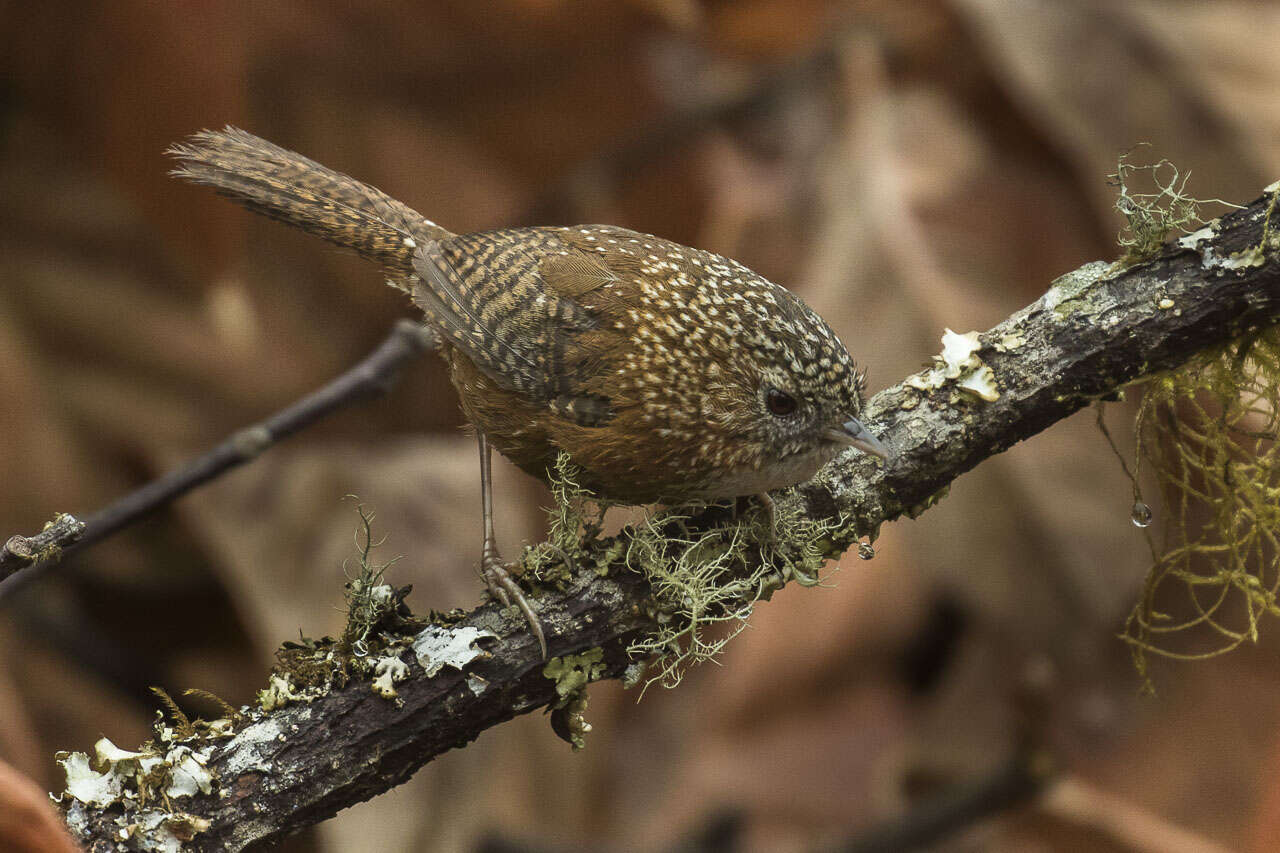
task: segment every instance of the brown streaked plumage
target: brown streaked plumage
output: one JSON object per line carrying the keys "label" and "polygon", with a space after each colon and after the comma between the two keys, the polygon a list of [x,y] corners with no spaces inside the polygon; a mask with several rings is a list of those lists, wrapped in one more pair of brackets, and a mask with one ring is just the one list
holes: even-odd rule
{"label": "brown streaked plumage", "polygon": [[529,473],[545,481],[558,453],[565,450],[584,476],[583,485],[605,498],[632,503],[708,500],[760,493],[805,481],[847,445],[885,457],[884,448],[856,421],[862,406],[863,378],[833,331],[797,297],[730,259],[615,226],[536,227],[453,234],[372,187],[242,131],[204,131],[170,150],[180,163],[175,175],[212,187],[247,207],[322,237],[379,264],[392,284],[408,292],[445,339],[442,349],[465,414],[480,433],[486,530],[485,578],[499,599],[520,603],[541,643],[541,627],[492,549],[487,455],[489,443]]}

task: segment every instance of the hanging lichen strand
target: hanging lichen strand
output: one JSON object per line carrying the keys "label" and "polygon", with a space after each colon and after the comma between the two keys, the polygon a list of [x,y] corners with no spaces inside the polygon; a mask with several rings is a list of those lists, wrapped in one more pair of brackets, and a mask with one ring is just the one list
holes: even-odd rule
{"label": "hanging lichen strand", "polygon": [[[1280,586],[1280,416],[1280,330],[1274,328],[1246,336],[1228,350],[1203,354],[1178,371],[1157,377],[1147,384],[1136,422],[1137,436],[1134,523],[1144,530],[1153,558],[1141,599],[1129,616],[1123,636],[1130,643],[1139,673],[1147,680],[1147,653],[1185,660],[1208,658],[1257,639],[1260,622],[1265,614],[1280,615],[1276,597]],[[1146,526],[1152,517],[1138,485],[1147,470],[1154,476],[1160,499],[1154,528]]]}

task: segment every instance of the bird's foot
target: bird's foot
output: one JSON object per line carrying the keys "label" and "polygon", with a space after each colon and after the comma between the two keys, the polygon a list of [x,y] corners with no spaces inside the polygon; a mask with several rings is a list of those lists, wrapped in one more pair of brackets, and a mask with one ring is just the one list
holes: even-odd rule
{"label": "bird's foot", "polygon": [[544,629],[540,620],[522,591],[508,570],[506,565],[495,550],[486,549],[481,562],[481,573],[491,596],[498,601],[503,608],[507,608],[514,604],[518,607],[525,617],[531,632],[539,644],[542,659],[547,660],[548,652]]}

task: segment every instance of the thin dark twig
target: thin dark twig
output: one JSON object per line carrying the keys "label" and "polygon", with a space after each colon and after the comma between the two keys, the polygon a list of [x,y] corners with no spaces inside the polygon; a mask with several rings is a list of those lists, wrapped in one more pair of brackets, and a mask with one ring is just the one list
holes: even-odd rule
{"label": "thin dark twig", "polygon": [[258,424],[240,430],[202,456],[128,494],[80,522],[68,515],[61,515],[49,528],[33,537],[13,536],[0,551],[0,602],[55,564],[59,548],[62,556],[95,544],[188,492],[253,459],[273,445],[315,423],[344,406],[385,393],[408,362],[439,343],[434,331],[419,323],[401,319],[374,351],[328,384]]}

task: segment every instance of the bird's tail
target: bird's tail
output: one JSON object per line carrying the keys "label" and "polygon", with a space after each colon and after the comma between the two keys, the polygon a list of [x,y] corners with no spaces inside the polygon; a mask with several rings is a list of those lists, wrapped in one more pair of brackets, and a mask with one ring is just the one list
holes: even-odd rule
{"label": "bird's tail", "polygon": [[251,210],[302,229],[379,264],[393,280],[412,276],[415,247],[428,240],[440,240],[451,236],[449,232],[379,190],[240,129],[229,126],[221,131],[204,130],[167,150],[180,164],[171,174],[194,183],[207,185]]}

